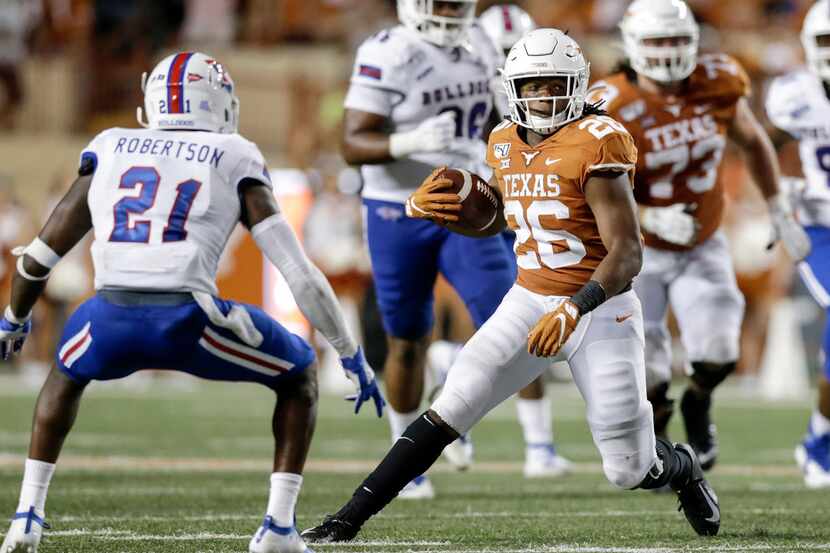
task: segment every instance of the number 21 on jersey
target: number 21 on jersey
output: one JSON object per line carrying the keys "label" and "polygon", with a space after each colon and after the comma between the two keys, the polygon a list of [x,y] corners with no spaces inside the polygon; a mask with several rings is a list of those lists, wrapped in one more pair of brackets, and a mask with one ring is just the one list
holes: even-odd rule
{"label": "number 21 on jersey", "polygon": [[[109,241],[114,242],[148,243],[150,238],[151,221],[130,221],[130,215],[142,215],[154,206],[161,178],[155,167],[143,166],[133,166],[123,174],[119,183],[119,189],[138,190],[138,195],[122,197],[113,207],[114,224]],[[178,242],[186,239],[187,233],[185,227],[190,210],[201,186],[199,181],[190,179],[177,184],[177,195],[170,209],[168,220],[162,235],[162,242]]]}

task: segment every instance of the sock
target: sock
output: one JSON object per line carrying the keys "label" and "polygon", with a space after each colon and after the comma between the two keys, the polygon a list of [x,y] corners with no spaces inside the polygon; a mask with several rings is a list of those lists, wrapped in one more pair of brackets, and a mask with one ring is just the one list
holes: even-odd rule
{"label": "sock", "polygon": [[391,431],[393,444],[397,441],[408,427],[419,417],[419,413],[417,410],[407,413],[400,413],[394,410],[391,406],[387,405],[387,417],[388,415]]}
{"label": "sock", "polygon": [[692,473],[692,461],[690,457],[685,451],[676,449],[668,440],[658,437],[656,441],[656,449],[658,460],[638,487],[642,489],[651,489],[660,488],[668,484],[676,490],[682,487],[687,483]]}
{"label": "sock", "polygon": [[815,410],[812,415],[810,421],[810,428],[813,434],[818,436],[830,433],[830,420],[823,415],[817,410]]}
{"label": "sock", "polygon": [[525,442],[528,447],[532,446],[549,445],[553,443],[552,424],[552,416],[551,403],[549,398],[545,397],[537,400],[517,398],[517,403],[516,403],[519,421],[521,425]]}
{"label": "sock", "polygon": [[45,504],[49,485],[55,470],[55,464],[45,462],[32,459],[26,459],[25,464],[24,474],[18,507],[18,512],[28,511],[30,506],[34,506],[39,513],[45,512]]}
{"label": "sock", "polygon": [[266,514],[271,516],[277,525],[283,527],[290,527],[294,526],[294,516],[296,504],[303,480],[302,476],[298,474],[283,472],[276,472],[271,474],[270,479],[270,491],[268,505]]}
{"label": "sock", "polygon": [[351,499],[335,516],[357,528],[393,500],[408,482],[425,472],[438,458],[445,447],[457,438],[444,427],[437,425],[424,413],[415,420],[395,443],[382,461],[355,491]]}

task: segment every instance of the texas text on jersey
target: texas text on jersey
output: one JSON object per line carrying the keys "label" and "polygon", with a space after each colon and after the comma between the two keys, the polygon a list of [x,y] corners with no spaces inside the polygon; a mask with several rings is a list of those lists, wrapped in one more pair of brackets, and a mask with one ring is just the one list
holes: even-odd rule
{"label": "texas text on jersey", "polygon": [[516,232],[515,251],[519,269],[517,283],[525,288],[543,295],[572,296],[587,282],[607,252],[601,240],[594,216],[584,197],[583,186],[592,173],[607,171],[625,171],[634,179],[637,150],[632,137],[621,124],[610,117],[592,115],[573,122],[562,128],[534,148],[520,138],[518,125],[507,121],[496,127],[490,137],[487,153],[487,162],[494,171],[503,195],[505,218],[510,228]]}
{"label": "texas text on jersey", "polygon": [[696,68],[686,82],[684,92],[676,96],[662,96],[645,92],[625,73],[618,73],[594,84],[588,96],[588,102],[603,101],[602,108],[623,123],[636,139],[640,151],[635,182],[635,196],[639,205],[666,206],[679,203],[688,204],[699,225],[696,242],[687,246],[671,244],[645,231],[646,245],[660,249],[685,250],[702,243],[712,236],[720,225],[724,207],[724,193],[720,175],[720,166],[726,144],[727,127],[735,116],[737,101],[750,94],[749,78],[737,62],[727,55],[706,55],[700,57]]}

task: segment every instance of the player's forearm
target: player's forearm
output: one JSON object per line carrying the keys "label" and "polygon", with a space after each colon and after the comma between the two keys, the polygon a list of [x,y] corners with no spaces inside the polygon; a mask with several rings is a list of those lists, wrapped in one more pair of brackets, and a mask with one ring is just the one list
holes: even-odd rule
{"label": "player's forearm", "polygon": [[341,357],[351,357],[356,353],[357,345],[349,331],[334,292],[323,274],[306,256],[296,236],[290,226],[281,214],[275,214],[251,227],[251,233],[259,248],[284,277],[300,310],[312,325],[325,336]]}
{"label": "player's forearm", "polygon": [[348,134],[344,137],[341,150],[345,161],[351,165],[376,164],[388,163],[394,159],[390,152],[390,135],[379,131],[361,131]]}
{"label": "player's forearm", "polygon": [[[35,304],[45,288],[47,280],[30,280],[23,277],[19,272],[15,272],[12,283],[11,298],[9,304],[13,314],[19,319],[24,319],[30,314]],[[41,278],[48,275],[48,270],[40,266],[28,259],[24,257],[24,268],[30,276]]]}
{"label": "player's forearm", "polygon": [[629,237],[625,238],[618,238],[609,249],[607,255],[598,266],[591,278],[600,284],[609,298],[621,292],[633,279],[640,272],[642,265],[642,245],[638,237]]}
{"label": "player's forearm", "polygon": [[761,133],[758,137],[744,148],[748,169],[754,181],[766,199],[776,196],[779,192],[780,169],[774,147],[770,139],[765,133]]}

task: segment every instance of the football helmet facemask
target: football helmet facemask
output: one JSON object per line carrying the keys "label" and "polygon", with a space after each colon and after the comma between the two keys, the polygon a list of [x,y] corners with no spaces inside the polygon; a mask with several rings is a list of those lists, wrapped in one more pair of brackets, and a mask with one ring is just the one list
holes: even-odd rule
{"label": "football helmet facemask", "polygon": [[[398,19],[408,28],[421,35],[425,40],[442,47],[456,46],[464,42],[468,31],[475,19],[476,0],[397,0]],[[441,8],[453,7],[453,15],[441,15]]]}
{"label": "football helmet facemask", "polygon": [[[508,54],[503,72],[503,83],[506,90],[510,112],[509,118],[516,124],[544,135],[551,134],[558,128],[581,117],[583,112],[590,74],[589,64],[585,59],[579,46],[573,39],[556,29],[538,29],[528,33],[513,46]],[[522,81],[535,78],[564,78],[566,93],[561,95],[523,98],[520,90]],[[545,101],[552,103],[552,113],[548,116],[542,116],[531,111],[529,103]]]}
{"label": "football helmet facemask", "polygon": [[825,81],[830,81],[830,38],[825,38],[820,45],[820,37],[830,37],[830,0],[819,0],[809,10],[804,21],[801,34],[801,40],[804,48],[808,66],[811,71]]}
{"label": "football helmet facemask", "polygon": [[[696,68],[700,33],[699,28],[690,9],[683,0],[635,0],[628,8],[620,24],[625,52],[631,66],[637,73],[661,83],[677,82],[686,79]],[[674,43],[668,45],[660,44],[661,40]]]}

